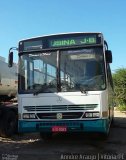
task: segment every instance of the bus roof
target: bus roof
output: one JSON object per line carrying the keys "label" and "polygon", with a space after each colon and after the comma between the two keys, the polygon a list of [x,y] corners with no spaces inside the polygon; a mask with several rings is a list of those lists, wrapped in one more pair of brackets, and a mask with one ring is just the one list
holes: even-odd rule
{"label": "bus roof", "polygon": [[19,42],[27,40],[36,39],[37,38],[46,37],[57,36],[64,35],[68,35],[72,34],[70,35],[77,34],[102,34],[103,36],[103,33],[101,32],[67,32],[65,33],[61,33],[51,34],[39,36],[28,38],[20,40]]}

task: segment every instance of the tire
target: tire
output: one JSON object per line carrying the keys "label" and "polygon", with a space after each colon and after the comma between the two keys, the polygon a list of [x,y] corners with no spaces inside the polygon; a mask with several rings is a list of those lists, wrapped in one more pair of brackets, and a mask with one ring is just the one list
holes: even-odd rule
{"label": "tire", "polygon": [[114,127],[115,121],[114,117],[112,117],[111,126],[112,127]]}
{"label": "tire", "polygon": [[53,139],[52,138],[52,133],[48,133],[40,132],[40,137],[45,141]]}
{"label": "tire", "polygon": [[100,136],[99,136],[101,140],[107,140],[109,138],[110,132],[110,126],[107,131],[103,133],[100,133]]}
{"label": "tire", "polygon": [[5,137],[10,137],[16,133],[17,131],[17,119],[16,114],[12,111],[7,111],[3,113],[5,114],[4,115],[2,119],[1,120],[1,129],[0,133],[1,137],[7,138]]}
{"label": "tire", "polygon": [[100,140],[107,140],[109,136],[109,133],[101,133],[100,136]]}

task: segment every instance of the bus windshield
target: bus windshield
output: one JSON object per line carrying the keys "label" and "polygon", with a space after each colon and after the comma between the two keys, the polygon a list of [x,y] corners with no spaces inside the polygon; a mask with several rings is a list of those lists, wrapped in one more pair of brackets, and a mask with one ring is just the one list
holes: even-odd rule
{"label": "bus windshield", "polygon": [[105,79],[104,59],[103,52],[103,48],[97,47],[93,48],[77,49],[72,49],[61,51],[63,50],[44,52],[36,52],[26,53],[21,55],[19,61],[19,81],[20,79],[19,91],[21,91],[27,93],[33,93],[39,91],[37,92],[43,93],[64,92],[88,91],[92,91],[103,90],[106,88]]}

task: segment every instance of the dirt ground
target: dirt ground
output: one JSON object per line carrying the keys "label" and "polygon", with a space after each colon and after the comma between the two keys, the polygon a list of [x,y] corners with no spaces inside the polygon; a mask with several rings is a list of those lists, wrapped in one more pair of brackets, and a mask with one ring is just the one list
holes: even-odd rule
{"label": "dirt ground", "polygon": [[48,141],[44,141],[40,138],[39,134],[33,134],[17,135],[13,136],[11,139],[5,138],[1,138],[0,136],[0,159],[3,160],[55,160],[53,159],[62,160],[95,160],[103,160],[112,159],[110,160],[118,159],[116,160],[126,159],[126,114],[115,111],[115,122],[113,127],[111,127],[110,134],[107,140],[102,140],[98,135],[80,134],[62,134],[54,135],[52,139]]}

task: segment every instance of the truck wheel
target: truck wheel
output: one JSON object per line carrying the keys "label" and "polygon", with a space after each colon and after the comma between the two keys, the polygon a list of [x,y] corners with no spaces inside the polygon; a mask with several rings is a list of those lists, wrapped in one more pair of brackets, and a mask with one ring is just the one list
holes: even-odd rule
{"label": "truck wheel", "polygon": [[45,141],[53,139],[52,138],[52,133],[48,133],[40,132],[40,137]]}
{"label": "truck wheel", "polygon": [[16,133],[17,129],[17,121],[16,114],[12,111],[7,111],[4,115],[2,119],[1,120],[1,129],[0,133],[1,137],[10,137],[14,134]]}

